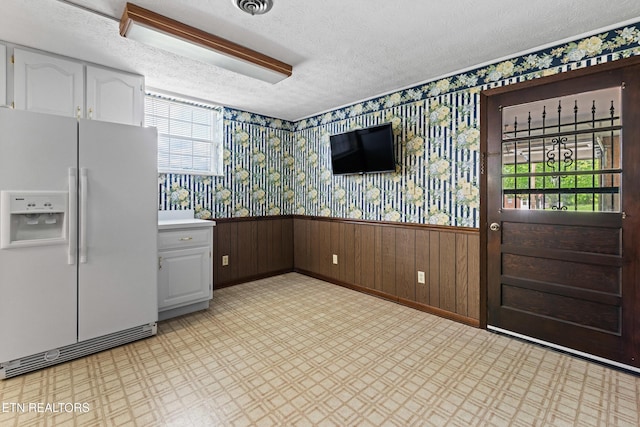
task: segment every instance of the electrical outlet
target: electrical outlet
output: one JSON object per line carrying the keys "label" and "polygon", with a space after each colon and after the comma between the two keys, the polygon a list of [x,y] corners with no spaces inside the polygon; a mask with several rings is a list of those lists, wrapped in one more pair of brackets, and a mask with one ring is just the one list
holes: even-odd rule
{"label": "electrical outlet", "polygon": [[419,284],[425,284],[425,272],[423,271],[418,271],[417,275],[417,279]]}
{"label": "electrical outlet", "polygon": [[222,266],[228,266],[229,264],[229,257],[228,255],[224,255],[223,257],[222,255]]}
{"label": "electrical outlet", "polygon": [[333,264],[337,265],[338,263],[338,256],[337,254],[333,254],[332,260]]}

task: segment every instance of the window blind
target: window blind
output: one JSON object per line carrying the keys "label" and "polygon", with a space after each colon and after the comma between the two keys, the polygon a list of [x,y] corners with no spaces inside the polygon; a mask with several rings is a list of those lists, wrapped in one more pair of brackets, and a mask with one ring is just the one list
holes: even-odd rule
{"label": "window blind", "polygon": [[145,125],[157,127],[158,133],[158,168],[160,172],[211,175],[219,175],[221,167],[221,134],[219,114],[216,108],[198,105],[180,100],[169,99],[153,94],[147,94],[145,98]]}

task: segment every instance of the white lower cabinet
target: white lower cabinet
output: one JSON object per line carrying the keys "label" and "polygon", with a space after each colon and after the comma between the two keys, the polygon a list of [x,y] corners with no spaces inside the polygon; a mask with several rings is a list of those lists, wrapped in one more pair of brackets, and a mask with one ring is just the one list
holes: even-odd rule
{"label": "white lower cabinet", "polygon": [[161,252],[160,257],[159,284],[159,308],[163,309],[209,299],[209,261],[209,247],[199,247],[201,248],[171,250]]}
{"label": "white lower cabinet", "polygon": [[212,228],[209,221],[209,226],[185,228],[173,228],[159,231],[158,272],[158,300],[159,320],[163,320],[180,315],[199,310],[208,308],[209,302],[213,295],[212,282]]}

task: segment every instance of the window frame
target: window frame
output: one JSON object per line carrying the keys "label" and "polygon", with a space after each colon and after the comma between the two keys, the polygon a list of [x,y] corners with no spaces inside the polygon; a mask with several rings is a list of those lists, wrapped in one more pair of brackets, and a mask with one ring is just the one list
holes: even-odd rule
{"label": "window frame", "polygon": [[[176,104],[189,107],[200,110],[207,110],[212,115],[211,122],[212,131],[211,140],[183,136],[175,134],[158,132],[158,138],[157,143],[159,148],[159,146],[161,136],[171,137],[185,139],[194,142],[202,142],[211,144],[210,168],[206,171],[193,169],[172,167],[159,164],[159,155],[156,161],[159,173],[170,174],[195,175],[204,176],[223,176],[223,112],[221,107],[186,97],[169,95],[160,91],[153,91],[147,90],[145,93],[144,126],[151,126],[148,119],[151,114],[147,110],[147,99],[151,98],[159,102],[164,102],[168,104]],[[170,119],[172,117],[170,113],[166,118]],[[169,150],[169,157],[171,154],[171,150]],[[195,157],[192,152],[191,157]]]}

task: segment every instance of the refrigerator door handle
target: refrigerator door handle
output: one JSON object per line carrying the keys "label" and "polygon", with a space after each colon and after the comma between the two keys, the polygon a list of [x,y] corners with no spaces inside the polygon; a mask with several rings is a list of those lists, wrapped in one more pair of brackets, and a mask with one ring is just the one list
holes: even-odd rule
{"label": "refrigerator door handle", "polygon": [[76,262],[77,242],[77,225],[78,227],[77,218],[77,172],[76,168],[68,168],[68,183],[69,187],[68,204],[68,237],[69,241],[68,246],[68,264],[73,266]]}
{"label": "refrigerator door handle", "polygon": [[87,263],[87,238],[86,234],[87,228],[87,201],[88,187],[87,168],[81,168],[80,171],[80,219],[79,217],[80,227],[79,260],[80,263]]}

